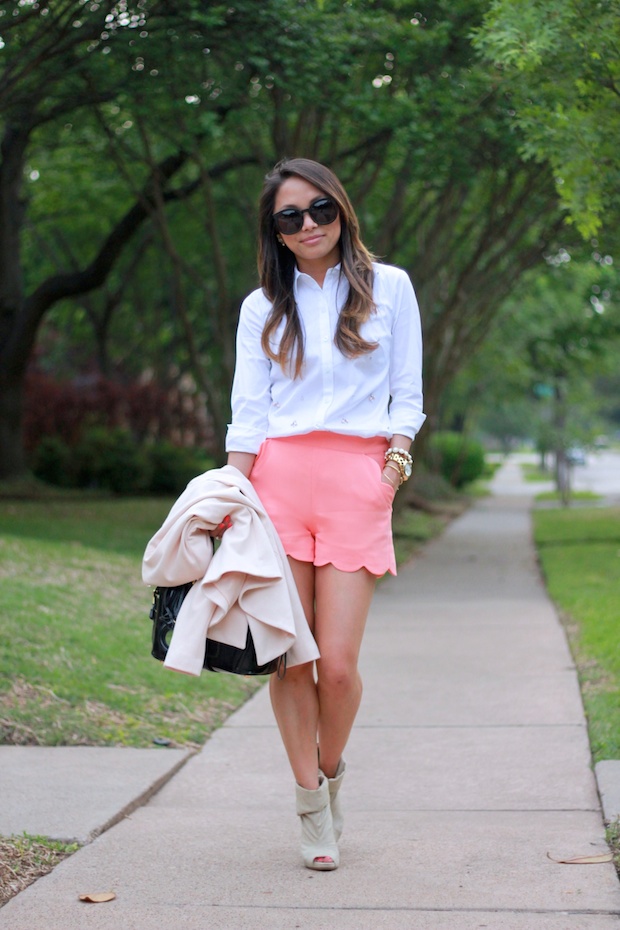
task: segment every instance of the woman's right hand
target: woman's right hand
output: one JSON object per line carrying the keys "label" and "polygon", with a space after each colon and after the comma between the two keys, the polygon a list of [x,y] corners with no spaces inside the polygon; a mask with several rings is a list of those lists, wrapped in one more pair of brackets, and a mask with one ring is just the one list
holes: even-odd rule
{"label": "woman's right hand", "polygon": [[381,482],[390,484],[395,492],[397,491],[400,485],[399,473],[392,467],[385,466],[382,471]]}

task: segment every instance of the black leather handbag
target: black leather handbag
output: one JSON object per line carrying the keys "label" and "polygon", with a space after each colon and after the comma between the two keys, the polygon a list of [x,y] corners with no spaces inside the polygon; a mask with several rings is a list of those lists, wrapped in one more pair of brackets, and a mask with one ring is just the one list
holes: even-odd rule
{"label": "black leather handbag", "polygon": [[[276,672],[281,679],[284,675],[286,670],[286,654],[279,657],[263,665],[258,664],[249,626],[245,648],[239,648],[207,638],[203,668],[215,672],[225,672],[245,676],[268,675]],[[152,656],[161,661],[165,659],[178,614],[182,604],[193,583],[170,587],[156,587],[150,614],[153,624]]]}

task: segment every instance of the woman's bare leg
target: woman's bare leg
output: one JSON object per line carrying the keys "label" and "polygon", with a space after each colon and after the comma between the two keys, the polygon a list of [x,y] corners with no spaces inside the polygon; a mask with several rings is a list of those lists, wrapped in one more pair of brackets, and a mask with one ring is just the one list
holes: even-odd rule
{"label": "woman's bare leg", "polygon": [[317,663],[318,683],[315,683],[312,663],[289,668],[282,680],[272,675],[270,683],[272,706],[296,781],[300,786],[311,789],[318,788],[317,736],[319,741],[321,768],[329,778],[334,776],[355,719],[361,699],[362,687],[357,665],[364,628],[376,581],[375,577],[363,569],[356,572],[341,572],[331,564],[316,568],[310,563],[289,559],[309,625],[314,633],[321,655]]}
{"label": "woman's bare leg", "polygon": [[[357,663],[367,615],[375,585],[375,577],[364,570],[352,573],[340,572],[331,565],[315,568],[312,564],[289,559],[295,580],[310,628],[314,632],[322,657],[317,662],[318,682],[315,683],[313,663],[288,668],[283,680],[271,675],[270,690],[272,704],[283,742],[297,783],[301,787],[315,792],[319,786],[317,738],[320,742],[321,769],[329,778],[334,777],[359,707],[362,689]],[[334,865],[333,856],[327,855],[315,857],[313,868]]]}
{"label": "woman's bare leg", "polygon": [[334,776],[351,731],[361,701],[362,685],[357,666],[361,644],[369,608],[375,588],[376,578],[364,569],[354,572],[343,572],[329,564],[316,569],[315,594],[315,620],[314,633],[321,655],[317,663],[319,716],[318,729],[321,769],[329,778]]}
{"label": "woman's bare leg", "polygon": [[[296,782],[302,787],[313,790],[318,788],[318,771],[317,738],[319,711],[317,688],[315,681],[313,662],[288,668],[282,680],[272,674],[270,681],[270,695],[275,716]],[[292,571],[310,629],[314,629],[315,568],[313,564],[289,558]]]}

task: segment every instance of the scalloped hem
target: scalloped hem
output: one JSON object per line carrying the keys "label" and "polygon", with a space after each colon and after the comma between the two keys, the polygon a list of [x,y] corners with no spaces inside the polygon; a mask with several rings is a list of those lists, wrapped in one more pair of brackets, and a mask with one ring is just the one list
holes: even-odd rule
{"label": "scalloped hem", "polygon": [[332,565],[340,572],[358,572],[360,568],[364,568],[377,578],[383,578],[384,575],[396,575],[396,566],[387,565],[387,568],[379,569],[375,566],[364,563],[357,565],[353,568],[349,565],[344,565],[340,564],[333,559],[329,559],[325,562],[314,562],[315,568],[321,568],[325,565]]}
{"label": "scalloped hem", "polygon": [[[397,575],[397,571],[396,566],[391,565],[379,569],[376,565],[365,563],[352,565],[349,563],[345,565],[338,560],[329,559],[321,562],[314,562],[315,567],[322,567],[325,565],[331,564],[340,571],[347,572],[354,572],[364,568],[371,574],[378,578],[382,577],[386,574]],[[295,558],[295,556],[290,557]]]}

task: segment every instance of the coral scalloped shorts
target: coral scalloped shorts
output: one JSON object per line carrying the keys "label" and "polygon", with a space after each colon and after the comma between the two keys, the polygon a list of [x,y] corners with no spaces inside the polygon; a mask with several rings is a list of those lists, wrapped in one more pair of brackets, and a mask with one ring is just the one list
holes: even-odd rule
{"label": "coral scalloped shorts", "polygon": [[394,491],[381,477],[388,440],[382,437],[366,438],[314,431],[310,434],[265,440],[261,446],[251,473],[251,480],[280,537],[287,555],[297,560],[311,562],[318,567],[330,563],[340,570],[351,572],[365,567],[372,575],[380,576],[388,571],[396,575],[396,567],[391,526]]}

